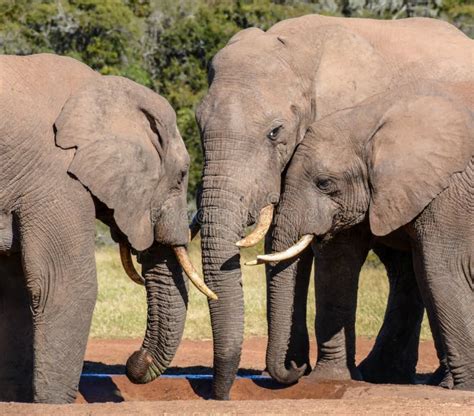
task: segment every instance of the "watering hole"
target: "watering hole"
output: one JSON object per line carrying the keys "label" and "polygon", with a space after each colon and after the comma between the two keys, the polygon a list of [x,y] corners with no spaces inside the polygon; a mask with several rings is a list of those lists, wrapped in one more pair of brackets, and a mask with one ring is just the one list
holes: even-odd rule
{"label": "watering hole", "polygon": [[[205,400],[210,398],[212,378],[212,341],[199,341],[183,340],[172,363],[166,373],[153,382],[143,385],[135,385],[126,378],[124,364],[131,353],[140,347],[140,340],[105,340],[91,339],[88,345],[85,362],[81,379],[77,403],[88,403],[142,401]],[[310,377],[304,377],[296,385],[284,386],[274,381],[263,371],[265,364],[266,338],[246,338],[243,347],[239,373],[231,391],[232,400],[318,399],[338,399],[369,394],[373,394],[373,390],[381,387],[362,382],[348,381],[325,381],[315,380]],[[436,354],[431,340],[420,343],[420,358],[417,373],[428,374],[437,368]],[[358,338],[357,343],[357,361],[362,360],[372,348],[373,340]],[[390,385],[390,391],[412,389],[419,391],[419,386],[400,386]],[[311,343],[311,358],[315,359],[315,344]],[[426,389],[434,388],[422,386]]]}
{"label": "watering hole", "polygon": [[[168,374],[163,376],[151,383],[144,385],[133,385],[124,375],[85,374],[81,377],[80,388],[80,396],[76,402],[81,403],[115,402],[130,401],[146,401],[150,400],[159,401],[210,399],[212,376],[207,374],[194,374],[182,375]],[[283,386],[277,383],[267,376],[261,375],[238,376],[232,388],[232,400],[263,400],[286,399],[341,399],[348,388],[351,384],[358,384],[353,382],[317,382],[305,379],[292,386]]]}
{"label": "watering hole", "polygon": [[[89,340],[78,396],[75,405],[50,405],[11,403],[0,403],[0,415],[5,416],[40,416],[56,414],[63,416],[88,415],[154,415],[161,414],[198,415],[231,415],[244,414],[273,415],[277,414],[294,416],[301,414],[356,415],[409,414],[473,415],[474,393],[448,390],[422,385],[380,385],[351,381],[316,381],[308,377],[293,386],[280,386],[261,371],[265,366],[266,338],[249,338],[244,341],[239,375],[231,391],[231,401],[206,400],[211,393],[212,355],[212,342],[183,340],[170,367],[164,375],[151,383],[144,385],[134,385],[126,378],[124,364],[131,353],[140,347],[141,340],[135,339]],[[438,365],[432,341],[420,342],[417,372],[421,376],[430,374]],[[372,348],[373,340],[358,338],[356,361],[360,362]],[[315,359],[315,344],[311,343],[311,358]]]}

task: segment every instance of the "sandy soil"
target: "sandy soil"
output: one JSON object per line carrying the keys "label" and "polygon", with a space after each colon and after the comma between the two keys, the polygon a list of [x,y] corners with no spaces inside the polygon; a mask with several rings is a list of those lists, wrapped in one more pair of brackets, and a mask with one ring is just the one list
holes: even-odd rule
{"label": "sandy soil", "polygon": [[[129,355],[140,346],[140,340],[90,340],[83,372],[89,375],[81,379],[80,392],[75,405],[59,406],[19,404],[0,404],[0,415],[41,415],[58,413],[62,415],[91,414],[125,415],[134,414],[264,414],[421,414],[474,415],[474,393],[451,391],[426,386],[374,385],[361,382],[315,382],[307,377],[294,386],[283,387],[270,380],[241,378],[236,381],[231,392],[232,402],[219,402],[204,400],[209,397],[211,383],[210,379],[161,378],[147,385],[132,385],[124,375],[124,364]],[[211,374],[212,356],[212,341],[183,341],[173,362],[167,373],[173,376],[184,374]],[[240,375],[260,375],[265,366],[266,338],[254,338],[244,341]],[[432,342],[423,342],[420,346],[420,358],[417,372],[424,374],[434,371],[438,363]],[[357,339],[358,362],[370,351],[373,341],[364,339]],[[96,373],[112,375],[98,378],[90,375]],[[316,354],[312,345],[312,358]]]}

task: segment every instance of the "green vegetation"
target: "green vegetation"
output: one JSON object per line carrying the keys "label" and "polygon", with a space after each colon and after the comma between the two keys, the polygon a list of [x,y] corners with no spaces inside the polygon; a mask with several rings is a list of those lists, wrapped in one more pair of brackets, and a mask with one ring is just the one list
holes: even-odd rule
{"label": "green vegetation", "polygon": [[266,29],[280,20],[310,13],[381,18],[400,18],[410,16],[429,16],[451,21],[470,36],[474,38],[474,6],[471,0],[230,0],[0,0],[0,53],[23,54],[50,52],[72,56],[82,61],[104,74],[116,74],[126,76],[155,90],[168,99],[177,112],[179,127],[192,159],[189,194],[192,200],[200,179],[202,158],[199,135],[194,116],[194,110],[207,88],[206,72],[208,62],[233,34],[246,27],[255,26]]}
{"label": "green vegetation", "polygon": [[[105,246],[98,249],[96,253],[99,284],[99,295],[93,318],[91,336],[98,338],[114,338],[143,337],[146,325],[146,301],[144,288],[133,283],[126,277],[120,264],[117,246]],[[357,335],[375,337],[382,323],[388,295],[388,283],[383,267],[371,261],[370,256],[361,274],[359,289],[359,305],[357,311]],[[264,270],[263,266],[250,267],[243,266],[243,283],[245,299],[245,336],[265,336],[267,332],[266,323],[266,294]],[[190,284],[190,297],[184,337],[190,339],[211,339],[211,334],[209,312],[206,298]],[[314,335],[314,288],[311,282],[308,304],[308,326],[310,333]],[[193,242],[190,248],[191,258],[200,271],[199,240]],[[256,253],[261,251],[261,247],[242,251],[242,262],[255,257]],[[427,340],[431,337],[428,325],[425,319],[422,331],[422,338]]]}

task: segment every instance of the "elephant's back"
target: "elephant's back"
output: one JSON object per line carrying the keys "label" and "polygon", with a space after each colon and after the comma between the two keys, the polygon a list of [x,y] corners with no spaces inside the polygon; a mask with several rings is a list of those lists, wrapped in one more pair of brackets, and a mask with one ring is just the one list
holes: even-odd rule
{"label": "elephant's back", "polygon": [[423,79],[453,82],[467,80],[474,80],[474,42],[459,30],[449,23],[438,20],[426,18],[412,18],[392,21],[379,21],[371,27],[370,20],[366,19],[354,23],[354,30],[368,40],[374,47],[398,73],[402,79],[407,73],[407,80]]}
{"label": "elephant's back", "polygon": [[39,54],[35,55],[23,56],[4,55],[0,56],[0,104],[3,113],[7,112],[13,117],[21,117],[32,122],[31,118],[37,118],[36,123],[53,123],[70,94],[89,78],[98,75],[89,67],[74,59],[51,54]]}
{"label": "elephant's back", "polygon": [[363,35],[363,38],[383,41],[392,38],[400,43],[407,41],[412,43],[416,43],[420,40],[432,43],[436,46],[436,42],[443,39],[447,42],[457,42],[465,46],[470,45],[471,49],[474,42],[467,36],[453,25],[447,22],[438,19],[418,17],[399,19],[385,20],[381,19],[336,17],[313,14],[303,16],[284,20],[277,23],[270,28],[268,32],[291,35],[292,34],[302,33],[310,34],[315,31],[320,31],[321,29],[342,28]]}
{"label": "elephant's back", "polygon": [[38,176],[37,172],[44,171],[51,165],[58,169],[62,166],[66,173],[66,167],[71,158],[71,154],[56,147],[55,142],[53,125],[67,99],[77,89],[92,76],[100,76],[88,67],[73,59],[47,54],[26,56],[0,56],[0,201],[0,209],[10,208],[8,204],[15,200],[14,196],[26,188],[25,183],[29,182],[29,186],[35,186]]}
{"label": "elephant's back", "polygon": [[406,77],[406,81],[412,81],[416,79],[429,79],[447,81],[474,80],[474,42],[454,26],[446,22],[428,18],[411,18],[395,20],[383,20],[356,18],[331,17],[316,15],[308,15],[298,18],[285,20],[272,27],[269,32],[295,36],[303,41],[309,40],[319,44],[320,38],[332,36],[355,36],[360,38],[362,42],[366,42],[385,62],[388,70],[398,74],[401,78]]}

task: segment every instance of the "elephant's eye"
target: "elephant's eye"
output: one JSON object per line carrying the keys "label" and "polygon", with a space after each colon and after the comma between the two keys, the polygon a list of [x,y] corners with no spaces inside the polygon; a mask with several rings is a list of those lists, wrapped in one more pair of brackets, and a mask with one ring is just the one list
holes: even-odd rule
{"label": "elephant's eye", "polygon": [[267,137],[271,140],[276,140],[277,137],[281,131],[283,126],[279,126],[271,130],[267,135]]}
{"label": "elephant's eye", "polygon": [[184,170],[181,170],[178,176],[178,185],[181,185],[185,178],[187,173],[187,170],[183,169]]}
{"label": "elephant's eye", "polygon": [[320,178],[316,180],[316,185],[318,189],[324,192],[329,192],[333,190],[333,183],[330,179],[326,178]]}

